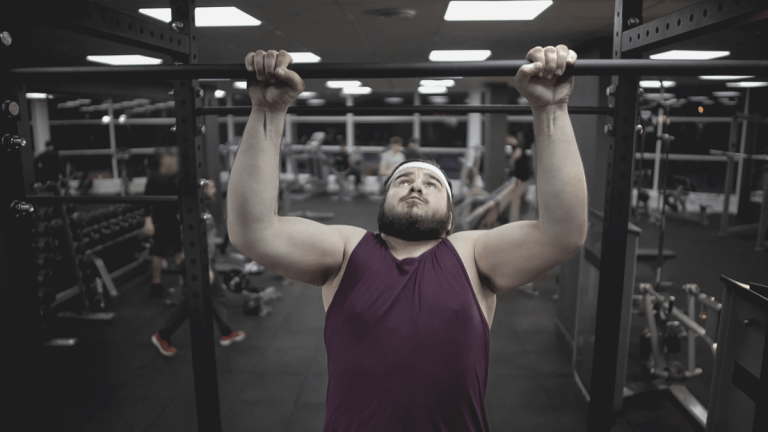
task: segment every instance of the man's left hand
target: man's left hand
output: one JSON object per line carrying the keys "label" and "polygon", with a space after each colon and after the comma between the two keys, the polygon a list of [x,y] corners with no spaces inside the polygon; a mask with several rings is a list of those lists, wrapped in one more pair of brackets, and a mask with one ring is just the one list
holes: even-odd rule
{"label": "man's left hand", "polygon": [[566,104],[573,88],[574,76],[563,77],[566,66],[574,64],[578,55],[563,44],[556,47],[548,46],[543,48],[537,47],[530,50],[525,58],[533,63],[520,67],[515,78],[515,87],[521,95],[528,100],[532,108],[538,108],[550,105]]}

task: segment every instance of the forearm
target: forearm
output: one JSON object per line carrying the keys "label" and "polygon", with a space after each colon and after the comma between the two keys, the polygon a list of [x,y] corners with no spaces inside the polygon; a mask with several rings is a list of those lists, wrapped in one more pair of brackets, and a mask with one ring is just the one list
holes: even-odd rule
{"label": "forearm", "polygon": [[248,120],[238,152],[233,165],[229,182],[227,206],[228,218],[228,229],[232,240],[240,237],[240,232],[245,229],[257,229],[264,226],[266,230],[276,219],[279,184],[279,165],[280,149],[285,113],[265,111],[253,109]]}
{"label": "forearm", "polygon": [[566,104],[533,109],[534,125],[534,132],[536,139],[536,184],[540,227],[557,238],[572,238],[578,242],[582,242],[586,235],[588,206],[586,181],[583,167]]}

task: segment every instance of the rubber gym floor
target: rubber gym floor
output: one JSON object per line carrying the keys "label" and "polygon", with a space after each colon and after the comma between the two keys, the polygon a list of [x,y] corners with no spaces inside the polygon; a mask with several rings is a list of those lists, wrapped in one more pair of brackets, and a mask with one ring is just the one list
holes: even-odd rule
{"label": "rubber gym floor", "polygon": [[[172,339],[179,352],[174,358],[163,358],[149,341],[172,309],[160,300],[149,298],[149,266],[117,282],[121,295],[111,307],[117,315],[111,322],[65,319],[55,321],[54,336],[79,338],[74,348],[45,347],[42,373],[48,382],[41,391],[41,402],[49,407],[40,415],[56,431],[197,431],[189,329],[185,323]],[[324,316],[320,288],[294,282],[283,286],[274,274],[252,275],[251,286],[275,286],[284,296],[269,303],[273,310],[264,318],[242,314],[239,297],[230,298],[229,316],[234,328],[248,333],[244,341],[225,348],[215,344],[223,431],[248,431],[291,432],[323,431],[327,379],[326,354],[323,339]],[[534,282],[540,294],[537,298],[518,291],[500,296],[491,332],[491,355],[486,405],[491,431],[586,432],[587,405],[574,381],[570,361],[571,351],[555,324],[557,284],[554,271]],[[668,220],[666,247],[677,251],[678,258],[665,264],[665,277],[679,287],[683,283],[698,283],[704,292],[720,299],[722,287],[717,278],[721,273],[742,281],[768,281],[766,254],[753,252],[754,237],[717,237],[717,220],[708,227]],[[697,431],[690,420],[664,392],[652,391],[625,400],[625,410],[617,417],[616,431]],[[351,224],[375,231],[378,203],[365,199],[346,201],[318,197],[292,203],[292,210],[333,211],[336,217],[327,223]],[[684,383],[706,407],[712,359],[703,348],[699,350],[698,359],[706,374]],[[627,381],[633,381],[641,377],[637,352],[637,336],[644,326],[644,317],[635,315]],[[657,228],[648,222],[636,222],[643,230],[640,247],[654,247],[657,243]],[[653,279],[651,270],[638,267],[638,281]],[[165,286],[175,286],[174,276],[165,276]],[[523,215],[527,220],[536,217],[532,209]],[[679,289],[671,292],[682,300]]]}

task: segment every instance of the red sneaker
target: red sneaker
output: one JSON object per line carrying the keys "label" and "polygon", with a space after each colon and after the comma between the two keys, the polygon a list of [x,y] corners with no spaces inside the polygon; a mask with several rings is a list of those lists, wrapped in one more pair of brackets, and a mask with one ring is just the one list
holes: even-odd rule
{"label": "red sneaker", "polygon": [[227,346],[231,345],[233,341],[235,342],[239,342],[245,339],[246,333],[242,331],[233,331],[231,334],[221,337],[219,341],[222,346]]}
{"label": "red sneaker", "polygon": [[161,339],[159,333],[152,336],[151,340],[154,345],[158,348],[161,354],[167,357],[172,357],[177,353],[177,349],[173,347],[167,342]]}

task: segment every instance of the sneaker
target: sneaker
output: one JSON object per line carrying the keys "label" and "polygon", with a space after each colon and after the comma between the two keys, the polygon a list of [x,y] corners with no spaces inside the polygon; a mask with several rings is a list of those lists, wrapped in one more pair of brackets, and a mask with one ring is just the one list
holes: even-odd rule
{"label": "sneaker", "polygon": [[151,340],[154,345],[158,348],[161,354],[167,357],[171,357],[175,355],[177,351],[177,349],[171,346],[170,343],[161,339],[159,333],[152,336]]}
{"label": "sneaker", "polygon": [[153,283],[150,288],[150,296],[154,298],[160,298],[164,296],[165,290],[165,289],[162,284],[157,283]]}
{"label": "sneaker", "polygon": [[245,339],[246,335],[244,331],[233,331],[231,334],[221,337],[219,342],[223,346],[227,346],[231,345],[233,341],[235,342],[239,342]]}
{"label": "sneaker", "polygon": [[244,268],[244,272],[248,274],[258,274],[264,272],[265,268],[254,261],[250,261],[252,262],[247,263]]}

